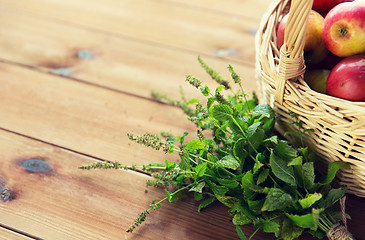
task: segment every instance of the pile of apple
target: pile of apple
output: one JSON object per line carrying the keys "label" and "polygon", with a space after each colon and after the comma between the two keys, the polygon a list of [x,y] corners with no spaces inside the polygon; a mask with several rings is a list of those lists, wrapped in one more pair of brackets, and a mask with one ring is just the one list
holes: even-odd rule
{"label": "pile of apple", "polygon": [[[304,50],[304,58],[307,69],[304,78],[311,89],[323,93],[336,97],[352,101],[365,101],[365,0],[314,0],[312,8],[307,25]],[[288,18],[288,14],[283,17],[278,26],[277,31],[277,42],[279,49],[283,46],[285,27]]]}

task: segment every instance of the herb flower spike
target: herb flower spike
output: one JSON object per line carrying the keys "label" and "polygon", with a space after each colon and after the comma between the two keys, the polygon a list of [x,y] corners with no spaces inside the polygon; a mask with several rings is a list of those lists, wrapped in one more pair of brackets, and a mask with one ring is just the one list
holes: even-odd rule
{"label": "herb flower spike", "polygon": [[134,141],[140,144],[142,144],[148,147],[150,147],[156,150],[160,150],[162,148],[165,152],[169,152],[170,148],[171,150],[171,145],[165,142],[163,142],[161,138],[155,135],[151,134],[145,134],[141,136],[136,136],[132,133],[128,133],[127,135],[129,139],[129,140]]}
{"label": "herb flower spike", "polygon": [[186,77],[186,81],[193,86],[198,89],[201,87],[202,82],[197,78],[191,75],[187,75]]}

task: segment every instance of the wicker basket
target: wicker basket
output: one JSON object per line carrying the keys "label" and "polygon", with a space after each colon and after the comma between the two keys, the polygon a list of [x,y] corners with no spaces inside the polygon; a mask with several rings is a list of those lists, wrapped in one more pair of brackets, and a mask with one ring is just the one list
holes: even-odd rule
{"label": "wicker basket", "polygon": [[[316,166],[321,173],[326,173],[328,164],[333,161],[343,161],[351,164],[352,169],[340,171],[337,177],[337,182],[348,187],[348,192],[365,198],[365,102],[353,102],[340,99],[316,92],[310,89],[303,79],[305,68],[303,56],[304,39],[307,21],[313,0],[274,0],[263,18],[256,37],[256,73],[258,81],[260,103],[270,104],[278,114],[277,130],[281,133],[288,131],[295,131],[293,124],[293,117],[289,114],[292,112],[296,113],[304,128],[315,130],[304,136],[304,143],[317,153],[319,159]],[[277,49],[276,38],[276,30],[278,23],[287,12],[289,12],[289,18],[286,25],[284,45],[281,49]],[[288,139],[292,142],[296,139]]]}

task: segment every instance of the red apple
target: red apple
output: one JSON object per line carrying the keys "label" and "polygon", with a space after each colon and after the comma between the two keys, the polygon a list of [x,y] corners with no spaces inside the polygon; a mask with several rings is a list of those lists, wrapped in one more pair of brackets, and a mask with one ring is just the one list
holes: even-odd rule
{"label": "red apple", "polygon": [[[318,13],[318,12],[311,10],[310,14],[309,14],[307,26],[306,30],[305,43],[304,50],[307,51],[312,51],[316,49],[321,45],[324,45],[321,47],[325,48],[322,38],[322,31],[324,20],[323,16]],[[286,14],[282,19],[279,24],[277,30],[277,45],[279,49],[280,49],[284,42],[285,30],[286,25],[289,15],[290,14]]]}
{"label": "red apple", "polygon": [[322,37],[325,44],[329,51],[340,57],[346,57],[365,52],[365,1],[357,0],[358,1],[340,3],[330,10],[325,18],[322,33]]}
{"label": "red apple", "polygon": [[326,88],[326,94],[336,97],[353,101],[365,101],[365,54],[361,54],[346,58],[339,62],[331,71],[327,79]]}
{"label": "red apple", "polygon": [[314,70],[307,70],[305,74],[304,75],[304,79],[308,85],[311,89],[320,93],[326,93],[326,83],[330,70],[324,69],[318,69]]}
{"label": "red apple", "polygon": [[324,14],[328,12],[330,10],[335,6],[340,3],[345,2],[350,2],[354,0],[314,0],[313,2],[312,9],[322,14]]}

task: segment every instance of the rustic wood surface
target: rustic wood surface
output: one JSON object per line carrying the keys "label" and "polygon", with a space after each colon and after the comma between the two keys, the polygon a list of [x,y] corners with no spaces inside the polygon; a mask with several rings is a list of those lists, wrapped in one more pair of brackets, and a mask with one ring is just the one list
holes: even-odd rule
{"label": "rustic wood surface", "polygon": [[[197,62],[197,56],[201,56],[206,62],[225,76],[230,76],[226,68],[231,63],[243,79],[246,91],[256,91],[254,67],[255,58],[254,39],[256,30],[270,0],[69,0],[25,0],[12,1],[0,0],[0,188],[11,190],[11,200],[0,203],[0,239],[49,239],[53,240],[76,239],[180,239],[203,240],[238,239],[225,207],[217,204],[197,213],[198,204],[190,196],[175,204],[164,203],[161,209],[153,212],[143,225],[130,234],[125,232],[139,212],[146,208],[152,200],[161,198],[165,195],[162,189],[146,187],[144,182],[151,177],[139,172],[112,170],[79,170],[80,165],[104,160],[139,164],[178,159],[130,142],[126,136],[126,132],[145,133],[158,133],[165,130],[180,135],[186,130],[194,132],[195,128],[178,109],[156,102],[151,96],[151,91],[158,91],[174,98],[180,97],[178,89],[183,88],[187,98],[200,97],[199,93],[184,82],[185,74],[192,74],[214,86]],[[365,200],[349,195],[347,199],[347,209],[353,219],[348,223],[351,232],[359,239],[365,239],[364,220]],[[25,164],[31,160],[37,160],[36,167],[43,167],[39,173]],[[275,239],[272,235],[258,232],[253,239]],[[249,236],[255,230],[250,226],[242,230]],[[307,235],[301,239],[314,239]]]}

